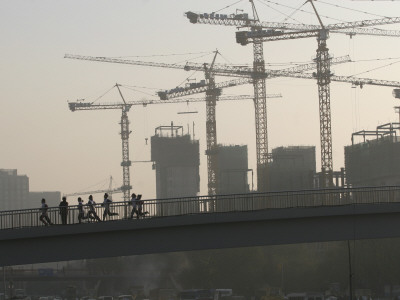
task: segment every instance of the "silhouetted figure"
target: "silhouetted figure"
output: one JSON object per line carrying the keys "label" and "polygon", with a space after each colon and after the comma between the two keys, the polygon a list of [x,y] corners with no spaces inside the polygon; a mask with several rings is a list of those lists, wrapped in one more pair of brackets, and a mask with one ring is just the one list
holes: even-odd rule
{"label": "silhouetted figure", "polygon": [[107,215],[109,216],[113,216],[118,215],[118,213],[112,212],[110,210],[110,205],[112,202],[112,200],[110,199],[108,199],[108,194],[106,193],[104,194],[104,198],[103,207],[104,205],[103,221],[104,221]]}
{"label": "silhouetted figure", "polygon": [[65,225],[67,224],[68,208],[68,202],[66,200],[66,196],[62,197],[62,200],[59,205],[59,212],[61,216],[61,220],[63,225]]}
{"label": "silhouetted figure", "polygon": [[83,219],[87,219],[88,217],[89,216],[85,216],[83,204],[83,202],[81,198],[82,197],[78,197],[78,220],[80,225]]}
{"label": "silhouetted figure", "polygon": [[39,218],[42,223],[47,226],[49,225],[53,225],[53,224],[48,216],[47,209],[48,211],[48,205],[47,205],[45,200],[44,197],[41,201],[41,214],[40,218]]}
{"label": "silhouetted figure", "polygon": [[132,219],[135,213],[136,213],[136,214],[138,218],[139,212],[137,208],[137,198],[135,193],[134,192],[131,196],[131,200],[129,201],[131,201],[132,209],[130,218]]}
{"label": "silhouetted figure", "polygon": [[144,216],[149,213],[147,212],[148,211],[144,212],[143,213],[144,207],[144,202],[145,201],[141,200],[142,195],[141,194],[137,195],[137,209],[138,211],[137,215],[137,219],[139,219],[139,216]]}
{"label": "silhouetted figure", "polygon": [[92,194],[91,196],[90,194],[89,199],[87,204],[89,208],[89,211],[87,217],[93,220],[94,219],[98,221],[102,221],[101,220],[98,216],[95,209],[95,204],[96,204],[94,200]]}

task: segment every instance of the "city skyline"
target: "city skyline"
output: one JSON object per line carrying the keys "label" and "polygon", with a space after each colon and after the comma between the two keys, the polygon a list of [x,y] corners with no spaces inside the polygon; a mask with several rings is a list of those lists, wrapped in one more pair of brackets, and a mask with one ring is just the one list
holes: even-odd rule
{"label": "city skyline", "polygon": [[[235,27],[190,24],[183,14],[187,11],[212,12],[230,6],[219,13],[235,13],[237,8],[251,14],[249,1],[242,1],[233,6],[234,1],[177,1],[159,2],[153,0],[129,2],[93,1],[78,2],[26,1],[6,1],[0,3],[1,28],[3,37],[0,78],[2,94],[1,108],[3,113],[0,123],[3,129],[0,137],[2,141],[0,168],[15,169],[29,177],[31,190],[59,190],[63,193],[78,192],[112,176],[117,183],[122,183],[120,122],[120,111],[69,112],[67,103],[78,99],[95,100],[117,82],[145,92],[141,93],[125,89],[124,96],[129,100],[156,99],[155,91],[176,87],[192,75],[198,81],[204,79],[204,74],[165,69],[69,60],[63,58],[66,53],[166,62],[181,62],[198,57],[194,62],[211,62],[215,48],[221,53],[216,62],[252,65],[252,45],[242,46],[235,43]],[[205,149],[205,103],[200,103],[139,106],[133,108],[129,114],[132,133],[130,139],[131,179],[133,191],[141,193],[146,199],[155,198],[155,176],[150,163],[134,163],[150,159],[150,140],[156,126],[174,124],[191,128],[195,124],[195,138],[200,140],[200,194],[207,193],[207,179]],[[317,171],[320,167],[318,96],[316,80],[279,78],[267,80],[267,93],[281,93],[283,98],[267,99],[268,119],[269,151],[276,147],[295,145],[316,146]],[[351,144],[351,133],[362,129],[373,130],[380,124],[399,121],[399,117],[392,108],[398,103],[392,95],[392,88],[367,86],[362,89],[353,89],[347,83],[331,83],[332,126],[334,171],[344,167],[344,146]],[[331,55],[335,57],[349,55],[356,63],[331,66],[335,74],[398,81],[399,59],[396,53],[400,39],[392,37],[348,36],[332,33],[327,42]],[[256,170],[255,151],[254,109],[251,100],[217,103],[217,131],[218,143],[248,145],[249,168]],[[338,4],[354,10],[348,10],[333,6],[334,1],[315,3],[321,16],[335,16],[335,20],[322,17],[325,24],[396,16],[400,3],[395,1],[343,1]],[[314,38],[264,43],[264,58],[268,68],[281,68],[312,61],[318,44]],[[255,1],[261,20],[275,22],[303,22],[309,24],[319,24],[309,5],[302,5],[304,1],[280,1],[281,6],[264,1]],[[223,91],[224,95],[253,94],[253,86],[248,85]],[[113,91],[101,99],[108,102],[120,102],[119,94]],[[398,29],[399,25],[381,26],[381,29]],[[198,111],[198,114],[177,114],[186,111]],[[302,8],[292,16],[294,8]],[[227,78],[216,78],[221,82]]]}

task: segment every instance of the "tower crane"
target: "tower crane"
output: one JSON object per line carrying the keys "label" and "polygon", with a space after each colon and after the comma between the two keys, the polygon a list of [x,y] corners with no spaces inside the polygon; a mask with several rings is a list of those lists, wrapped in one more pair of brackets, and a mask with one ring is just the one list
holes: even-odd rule
{"label": "tower crane", "polygon": [[[204,70],[204,64],[200,64],[188,63],[184,65],[170,64],[151,62],[136,61],[123,59],[117,59],[102,57],[97,57],[65,54],[65,58],[103,62],[127,64],[146,66],[180,69],[188,71],[195,70],[200,71]],[[255,74],[250,68],[234,67],[214,64],[212,68],[214,75],[228,76],[237,76],[241,78],[219,83],[215,83],[215,88],[221,88],[235,86],[243,84],[252,83],[254,78]],[[306,64],[281,70],[265,70],[263,74],[257,72],[257,76],[265,78],[281,77],[289,77],[309,79],[314,79],[316,75],[302,72],[316,68],[316,62],[312,63]],[[399,82],[361,78],[341,76],[334,76],[332,75],[329,80],[334,81],[350,83],[356,86],[371,85],[376,85],[398,87],[400,86]],[[185,89],[164,95],[165,99],[184,96],[208,91],[209,87],[207,85],[190,89]],[[329,58],[331,63],[343,63],[351,60],[347,55],[343,57],[335,58]],[[257,127],[257,118],[256,120],[256,129]]]}
{"label": "tower crane", "polygon": [[[207,158],[208,186],[208,195],[216,195],[218,191],[217,190],[219,186],[218,181],[218,149],[216,125],[216,103],[221,93],[221,88],[216,86],[215,79],[215,74],[213,70],[218,51],[216,51],[210,67],[206,64],[204,64],[204,68],[206,83],[205,87],[206,97],[206,134],[207,148],[206,152]],[[166,100],[168,94],[170,98],[179,96],[179,94],[167,93],[162,95]],[[259,127],[260,120],[258,119],[256,113],[256,133]],[[213,209],[213,202],[209,202],[210,209]],[[191,89],[190,88],[186,90],[186,93],[197,88]],[[256,106],[257,98],[254,96],[254,102]],[[267,98],[266,93],[263,97]],[[259,169],[259,165],[257,165],[257,170]],[[189,69],[186,64],[186,69]],[[182,91],[182,96],[185,91]]]}
{"label": "tower crane", "polygon": [[[213,71],[214,75],[227,76],[232,77],[230,76],[240,77],[240,79],[236,79],[223,82],[215,83],[215,87],[220,89],[252,83],[254,73],[252,68],[240,67],[234,67],[222,65],[214,65]],[[290,77],[291,75],[300,74],[303,72],[315,69],[317,65],[314,61],[310,63],[302,64],[292,67],[276,70],[266,70],[263,75],[265,78],[282,77]],[[158,92],[159,97],[163,100],[195,94],[208,91],[209,87],[205,84],[203,85],[186,88],[177,88]],[[339,64],[349,62],[351,61],[350,57],[347,55],[336,58],[331,58],[331,64]],[[191,64],[187,63],[184,67],[181,66],[184,70],[189,71],[195,70],[196,72],[200,68],[198,64]],[[125,60],[125,63],[134,65],[138,63],[142,64],[145,62],[141,62]],[[159,67],[160,63],[155,63],[147,62],[146,65]],[[171,68],[175,68],[177,65],[163,64],[162,67]],[[84,57],[84,59],[93,60],[97,61],[97,59],[92,57]],[[271,98],[271,96],[267,94],[266,98]],[[75,55],[73,58],[80,57]],[[112,62],[112,58],[111,60],[106,62]]]}
{"label": "tower crane", "polygon": [[[400,17],[341,23],[324,26],[314,5],[313,0],[306,0],[311,4],[321,26],[284,23],[264,22],[260,22],[259,18],[254,5],[253,0],[248,0],[251,2],[254,19],[249,19],[247,14],[234,15],[210,14],[199,14],[192,12],[185,13],[191,23],[235,26],[238,27],[249,27],[251,31],[240,31],[236,33],[236,39],[238,43],[245,45],[251,42],[253,43],[254,67],[255,72],[262,70],[264,63],[262,56],[263,50],[262,42],[267,41],[287,39],[304,38],[313,36],[317,37],[318,44],[316,60],[317,64],[317,70],[316,75],[318,87],[319,97],[320,129],[321,157],[321,167],[323,172],[333,172],[332,145],[330,101],[330,83],[332,75],[330,71],[330,59],[326,41],[329,36],[329,31],[348,34],[351,36],[357,34],[394,36],[400,36],[400,31],[389,31],[374,29],[356,28],[361,27],[390,24],[400,23]],[[259,92],[261,107],[264,107],[263,91],[262,86],[257,89],[255,81],[254,87],[255,93]],[[268,151],[267,139],[264,139],[260,134],[260,141],[265,143],[264,147]],[[261,114],[264,112],[256,110],[256,114]],[[281,31],[283,30],[292,30],[292,32]],[[260,154],[263,149],[260,145]],[[330,184],[330,182],[326,182],[323,184]],[[263,30],[263,28],[268,28],[268,30]]]}
{"label": "tower crane", "polygon": [[120,85],[116,83],[115,87],[117,88],[120,95],[124,103],[120,103],[110,106],[98,105],[91,103],[73,102],[69,103],[69,107],[72,112],[79,110],[91,110],[114,109],[121,109],[122,112],[120,125],[121,125],[122,154],[122,160],[121,165],[123,169],[123,183],[120,189],[123,193],[124,202],[128,202],[130,198],[130,191],[132,187],[130,183],[130,170],[131,162],[129,158],[129,136],[131,132],[129,129],[129,123],[128,114],[127,114],[132,106],[132,104],[126,102],[120,89]]}
{"label": "tower crane", "polygon": [[112,193],[119,193],[123,192],[120,187],[119,188],[111,189],[91,190],[93,191],[78,192],[65,194],[63,195],[67,197],[70,196],[75,196],[91,194],[108,193],[111,198]]}
{"label": "tower crane", "polygon": [[[121,118],[121,131],[129,132],[129,129],[126,127],[129,122],[126,114],[133,105],[141,105],[145,106],[153,104],[184,103],[206,101],[207,107],[207,141],[208,175],[209,194],[210,192],[210,187],[212,195],[215,195],[217,185],[217,149],[216,130],[215,105],[217,100],[224,101],[241,100],[248,99],[252,99],[255,97],[249,95],[227,96],[219,98],[220,88],[216,88],[213,74],[211,74],[212,66],[205,72],[208,73],[209,87],[214,86],[214,89],[208,89],[212,92],[206,92],[206,98],[187,98],[160,100],[147,100],[126,102],[121,93],[119,84],[115,84],[124,102],[125,103],[97,103],[97,104],[78,101],[79,102],[69,102],[68,104],[71,111],[82,110],[107,109],[122,109],[123,113],[123,122]],[[124,168],[128,165],[126,162],[130,164],[128,151],[124,151],[124,149],[128,149],[129,145],[123,144],[123,162],[122,164]],[[124,176],[124,185],[119,189],[124,191],[123,186],[130,186],[129,179],[129,169],[123,171]],[[273,94],[268,97],[281,97],[281,94]],[[129,137],[129,133],[123,136]],[[124,129],[122,129],[122,124],[124,124]],[[126,143],[128,143],[128,139],[126,139]],[[129,192],[128,194],[128,201],[129,199]],[[212,180],[210,185],[210,179]]]}
{"label": "tower crane", "polygon": [[[147,100],[127,101],[126,103],[133,106],[140,105],[146,108],[148,105],[161,104],[170,104],[183,103],[202,102],[206,101],[206,98],[199,97],[197,98],[175,98],[164,100],[155,99],[153,100]],[[92,110],[94,106],[100,109],[119,109],[122,103],[99,103],[76,101],[78,102],[68,102],[69,107],[71,111],[80,110]],[[244,100],[253,99],[253,95],[236,95],[232,96],[225,96],[219,97],[218,101],[227,101]],[[280,98],[283,96],[280,94],[268,94],[267,96],[270,98]]]}
{"label": "tower crane", "polygon": [[113,190],[112,185],[112,181],[113,179],[111,175],[110,177],[109,188],[107,189],[95,190],[82,192],[78,192],[72,193],[64,194],[64,196],[74,196],[91,194],[106,193],[108,193],[110,196],[111,198],[112,193],[119,193],[124,191],[120,188],[122,187],[114,188]]}
{"label": "tower crane", "polygon": [[206,152],[207,158],[208,186],[208,195],[212,196],[217,194],[218,180],[218,146],[217,142],[216,119],[216,103],[221,93],[221,89],[216,87],[215,80],[215,76],[213,72],[212,72],[215,62],[218,51],[216,51],[212,62],[209,68],[207,64],[204,64],[205,79],[207,84],[208,88],[206,92],[206,134],[207,148]]}
{"label": "tower crane", "polygon": [[[265,73],[265,65],[263,51],[263,44],[260,38],[255,37],[253,45],[253,82],[255,101],[254,99],[255,109],[256,128],[257,176],[257,188],[259,192],[268,191],[268,142],[267,119],[267,111],[265,78],[261,74]],[[260,21],[254,5],[253,0],[248,0],[251,2],[254,19],[252,23],[247,22],[248,20],[247,14],[243,14],[236,16],[240,19],[243,19],[252,30],[260,29],[261,28],[258,24]],[[192,23],[197,23],[197,19],[196,14],[190,12],[185,14]]]}
{"label": "tower crane", "polygon": [[[207,149],[208,191],[209,195],[215,195],[217,186],[217,169],[216,171],[217,161],[216,148],[217,142],[216,135],[215,106],[222,88],[231,87],[251,83],[253,83],[255,77],[261,77],[265,78],[281,76],[285,76],[313,69],[317,66],[315,62],[279,70],[268,70],[263,73],[259,73],[255,76],[252,68],[240,67],[236,67],[215,64],[216,51],[211,67],[206,64],[186,63],[185,65],[135,61],[123,59],[118,59],[102,57],[95,57],[78,55],[66,54],[64,58],[114,63],[128,64],[157,67],[179,69],[189,71],[193,70],[200,71],[205,71],[206,75],[207,84],[203,86],[180,90],[173,92],[159,92],[160,99],[168,99],[185,96],[198,93],[205,92],[209,100],[206,105],[207,131]],[[215,75],[228,76],[245,77],[224,82],[215,83]],[[350,61],[349,55],[337,58],[333,58],[331,63],[342,63]],[[262,125],[262,118],[256,118],[256,132]],[[265,98],[274,97],[274,95],[265,95]],[[257,101],[254,97],[255,106]],[[259,163],[256,168],[260,168]]]}
{"label": "tower crane", "polygon": [[[217,168],[218,164],[218,149],[216,129],[216,103],[221,92],[222,85],[217,85],[215,82],[214,68],[216,57],[219,51],[216,51],[212,62],[210,66],[205,63],[201,65],[197,64],[197,70],[202,69],[205,73],[206,85],[206,132],[207,148],[206,152],[207,158],[208,186],[208,195],[217,195],[218,179],[218,172]],[[227,87],[249,82],[249,78],[248,79],[228,82]],[[183,68],[184,69],[188,70],[194,67],[186,64]],[[79,58],[76,56],[66,55],[67,58]],[[176,65],[172,65],[173,68],[181,68],[183,66]],[[164,64],[157,64],[154,66],[167,66]],[[178,96],[179,94],[174,95]],[[174,96],[170,96],[170,98]]]}
{"label": "tower crane", "polygon": [[[329,55],[329,50],[326,42],[329,37],[329,30],[344,33],[337,29],[346,29],[345,33],[350,35],[359,34],[366,34],[386,36],[400,36],[400,31],[369,30],[356,28],[351,28],[357,26],[367,26],[400,23],[400,18],[385,18],[381,20],[377,20],[350,22],[339,24],[335,24],[325,27],[320,17],[312,0],[308,0],[312,6],[320,25],[319,29],[300,32],[291,32],[287,33],[283,32],[263,31],[255,34],[264,41],[290,39],[316,36],[318,43],[316,60],[317,64],[317,72],[315,73],[318,86],[319,100],[320,134],[321,156],[321,164],[322,172],[333,172],[332,143],[331,115],[330,104],[330,83],[332,74],[330,70]],[[251,35],[251,32],[237,32],[237,43],[245,44],[250,41],[246,36]],[[327,176],[327,181],[323,183],[328,186],[332,184],[332,180]]]}

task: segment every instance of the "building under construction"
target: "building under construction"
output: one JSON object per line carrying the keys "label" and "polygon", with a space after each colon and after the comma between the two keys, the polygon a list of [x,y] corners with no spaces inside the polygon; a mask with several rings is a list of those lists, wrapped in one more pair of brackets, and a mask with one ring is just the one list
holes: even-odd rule
{"label": "building under construction", "polygon": [[199,149],[199,140],[193,140],[189,134],[183,134],[183,126],[174,126],[172,122],[170,126],[160,126],[155,129],[155,135],[151,137],[151,160],[155,162],[156,170],[156,195],[157,199],[163,199],[168,198],[196,196],[198,194],[200,185],[199,166],[200,162]]}
{"label": "building under construction", "polygon": [[234,194],[245,193],[249,192],[248,179],[248,172],[252,170],[248,170],[248,153],[246,144],[242,146],[236,145],[232,146],[218,146],[218,172],[219,176],[218,185],[218,194]]}
{"label": "building under construction", "polygon": [[272,160],[269,164],[269,173],[270,191],[277,191],[311,189],[315,187],[314,179],[316,171],[316,163],[315,146],[290,146],[288,147],[280,147],[272,149],[272,153],[271,154]]}
{"label": "building under construction", "polygon": [[345,147],[345,163],[347,184],[354,187],[369,186],[375,186],[400,185],[400,139],[397,135],[399,128],[399,123],[388,123],[377,127],[375,131],[367,131],[363,130],[352,134],[352,145]]}

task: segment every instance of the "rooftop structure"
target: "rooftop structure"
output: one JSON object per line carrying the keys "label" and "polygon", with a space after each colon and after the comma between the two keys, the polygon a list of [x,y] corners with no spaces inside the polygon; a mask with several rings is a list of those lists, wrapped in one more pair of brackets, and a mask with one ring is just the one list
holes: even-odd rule
{"label": "rooftop structure", "polygon": [[[400,139],[397,135],[399,127],[399,123],[388,123],[377,127],[375,131],[369,131],[363,130],[352,134],[352,145],[345,147],[345,163],[347,182],[354,187],[369,186],[375,186],[396,185],[400,184]],[[356,144],[356,139],[362,137],[362,141]]]}

